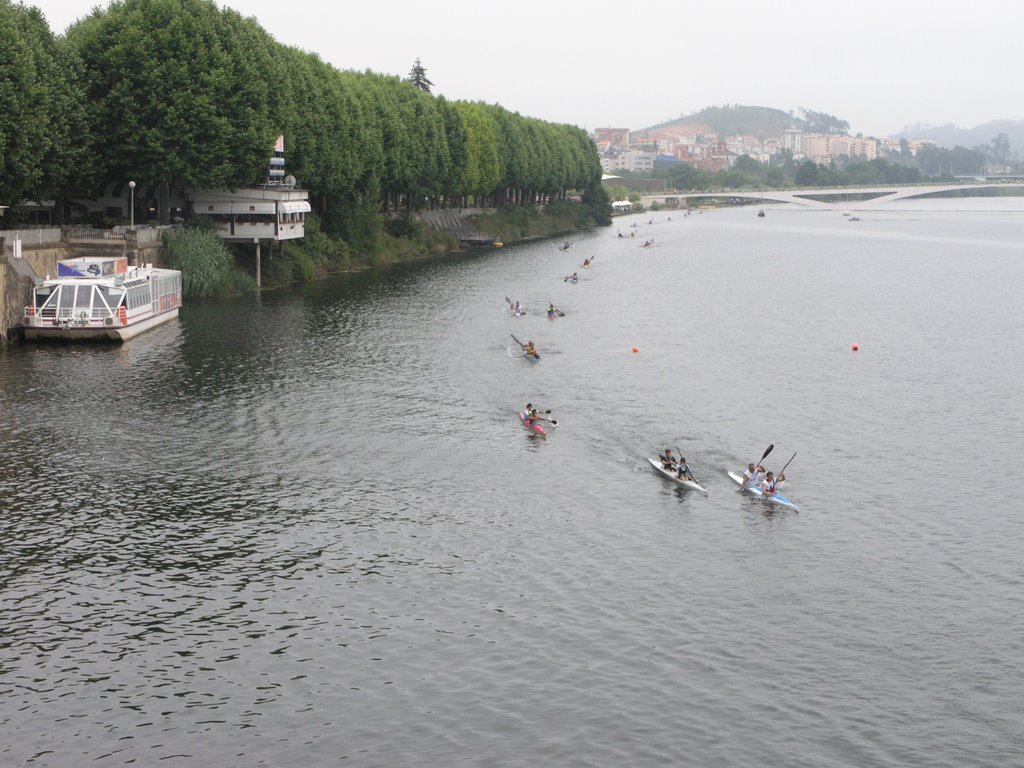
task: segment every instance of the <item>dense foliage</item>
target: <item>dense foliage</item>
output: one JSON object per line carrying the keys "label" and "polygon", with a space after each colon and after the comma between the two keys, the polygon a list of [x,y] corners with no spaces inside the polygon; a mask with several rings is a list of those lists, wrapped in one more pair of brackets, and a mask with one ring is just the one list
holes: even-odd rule
{"label": "dense foliage", "polygon": [[601,168],[594,146],[582,129],[523,117],[497,105],[448,101],[432,95],[423,70],[414,82],[370,72],[338,71],[313,54],[276,43],[255,21],[207,0],[117,0],[74,24],[63,38],[54,38],[37,10],[0,1],[0,202],[11,204],[47,192],[61,197],[88,180],[93,190],[130,178],[159,193],[161,222],[167,223],[170,192],[188,188],[237,188],[259,183],[276,136],[284,134],[289,170],[309,192],[325,231],[358,247],[376,242],[388,212],[448,206],[549,203],[577,193],[603,217],[608,216],[600,186]]}
{"label": "dense foliage", "polygon": [[69,52],[61,49],[38,9],[0,0],[0,204],[9,204],[28,198],[50,197],[71,189],[89,171],[84,147],[75,141],[82,131],[84,116],[75,61]]}
{"label": "dense foliage", "polygon": [[661,129],[684,125],[697,126],[705,126],[719,136],[744,135],[752,135],[761,139],[781,136],[785,130],[796,127],[802,130],[809,130],[809,123],[794,113],[772,108],[764,107],[725,104],[721,106],[710,106],[699,111],[634,133],[642,136],[647,131],[656,132]]}
{"label": "dense foliage", "polygon": [[254,281],[236,268],[234,258],[222,240],[211,230],[190,227],[170,231],[164,236],[163,254],[168,266],[182,272],[182,289],[184,298],[201,298],[223,293],[236,293],[240,290],[256,288]]}

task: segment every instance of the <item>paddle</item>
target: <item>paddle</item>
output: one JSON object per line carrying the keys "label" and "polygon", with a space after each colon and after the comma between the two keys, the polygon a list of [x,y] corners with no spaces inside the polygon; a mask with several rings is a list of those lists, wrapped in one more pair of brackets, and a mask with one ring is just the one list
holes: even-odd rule
{"label": "paddle", "polygon": [[[516,343],[520,346],[525,354],[527,350],[527,345],[523,344],[520,340],[510,333],[510,335]],[[540,359],[540,354],[535,352],[534,355],[535,359],[538,360]]]}
{"label": "paddle", "polygon": [[796,452],[795,452],[789,461],[788,460],[782,469],[779,473],[780,477],[784,472],[785,470],[796,456]]}
{"label": "paddle", "polygon": [[[687,465],[686,473],[692,481],[699,484],[692,472],[690,471]],[[682,454],[677,444],[676,450],[679,455],[680,459],[682,459]]]}
{"label": "paddle", "polygon": [[778,478],[783,476],[785,470],[796,456],[796,451],[793,455],[786,463],[776,477],[776,480],[772,487],[773,489],[770,495],[774,496],[777,492],[774,487],[780,482]]}
{"label": "paddle", "polygon": [[[557,420],[551,419],[545,419],[540,417],[536,417],[538,421],[545,421],[553,425],[553,426],[557,426],[558,424]],[[548,414],[552,413],[550,409],[542,410],[538,409],[538,413],[543,413]],[[526,409],[527,415],[531,411],[532,405],[531,403],[527,403]]]}
{"label": "paddle", "polygon": [[761,459],[757,462],[756,466],[762,463],[764,459],[771,453],[774,448],[774,444],[770,444],[769,446],[762,455]]}

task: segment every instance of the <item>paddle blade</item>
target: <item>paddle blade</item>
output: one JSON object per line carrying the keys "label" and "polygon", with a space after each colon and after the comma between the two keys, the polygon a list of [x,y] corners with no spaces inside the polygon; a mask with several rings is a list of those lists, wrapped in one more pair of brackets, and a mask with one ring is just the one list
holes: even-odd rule
{"label": "paddle blade", "polygon": [[774,448],[774,444],[770,444],[768,448],[766,449],[761,458],[760,461],[762,461],[771,453]]}

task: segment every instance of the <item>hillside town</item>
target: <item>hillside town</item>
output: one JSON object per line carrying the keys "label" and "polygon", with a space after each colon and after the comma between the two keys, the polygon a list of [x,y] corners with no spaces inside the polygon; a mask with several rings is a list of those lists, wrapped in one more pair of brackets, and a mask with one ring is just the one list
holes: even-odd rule
{"label": "hillside town", "polygon": [[[796,128],[786,130],[781,136],[763,139],[750,135],[719,136],[698,126],[678,126],[673,128],[639,131],[634,136],[628,128],[598,127],[592,135],[600,155],[603,170],[607,175],[622,171],[646,173],[664,169],[679,163],[687,163],[705,171],[716,172],[732,167],[740,156],[749,156],[767,165],[784,154],[797,161],[809,160],[819,164],[827,164],[840,158],[869,160],[901,151],[900,142],[886,138],[868,138],[843,134],[808,133]],[[914,154],[925,142],[914,140],[906,143]]]}

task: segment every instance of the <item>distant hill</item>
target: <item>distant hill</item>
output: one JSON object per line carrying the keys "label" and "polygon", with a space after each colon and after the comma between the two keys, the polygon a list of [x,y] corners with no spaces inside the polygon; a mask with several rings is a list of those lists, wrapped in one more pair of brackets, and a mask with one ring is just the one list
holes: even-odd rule
{"label": "distant hill", "polygon": [[734,105],[708,107],[700,111],[668,122],[631,132],[634,141],[637,137],[666,138],[700,132],[714,133],[720,136],[743,135],[752,135],[760,139],[764,139],[781,136],[786,129],[795,128],[810,130],[810,122],[792,113],[766,107]]}
{"label": "distant hill", "polygon": [[1010,154],[1020,157],[1024,156],[1024,120],[1012,120],[1004,119],[987,122],[972,128],[960,128],[950,124],[939,126],[930,126],[919,123],[915,125],[905,127],[895,138],[899,138],[931,140],[944,147],[952,148],[958,145],[970,149],[980,145],[990,145],[993,139],[1002,133],[1006,133],[1010,146]]}
{"label": "distant hill", "polygon": [[[766,107],[737,105],[725,105],[709,107],[664,123],[631,131],[632,141],[643,138],[674,139],[682,135],[713,133],[719,136],[752,135],[760,139],[779,137],[789,128],[797,128],[809,132],[842,132],[848,129],[847,122],[827,114],[801,109],[795,112]],[[933,126],[920,123],[906,127],[893,138],[921,139],[930,140],[950,149],[958,145],[968,149],[991,145],[993,139],[1002,133],[1006,134],[1010,144],[1009,157],[1018,160],[1024,158],[1024,120],[1001,119],[988,122],[972,128],[960,128],[953,125]]]}

